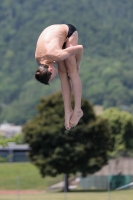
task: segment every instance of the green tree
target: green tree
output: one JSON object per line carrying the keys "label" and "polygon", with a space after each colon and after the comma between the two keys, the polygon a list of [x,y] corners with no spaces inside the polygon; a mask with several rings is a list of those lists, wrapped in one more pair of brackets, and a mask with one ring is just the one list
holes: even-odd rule
{"label": "green tree", "polygon": [[42,96],[46,96],[59,89],[59,79],[55,80],[51,87],[45,87],[33,80],[33,76],[37,67],[34,57],[34,53],[37,39],[42,30],[49,25],[56,23],[70,23],[75,25],[79,34],[79,43],[84,45],[84,55],[81,68],[81,76],[84,90],[83,91],[83,96],[95,104],[104,105],[104,108],[115,106],[119,107],[125,105],[133,112],[133,66],[132,68],[133,59],[133,1],[129,0],[123,1],[125,0],[84,0],[80,1],[74,0],[69,0],[65,1],[59,0],[32,0],[32,2],[25,0],[5,0],[0,2],[0,71],[0,78],[1,82],[0,87],[0,124],[5,120],[17,124],[23,124],[28,120],[33,118],[36,114],[35,109],[34,108]]}
{"label": "green tree", "polygon": [[[29,156],[33,164],[34,164],[39,168],[40,172],[43,177],[47,175],[54,176],[63,173],[67,175],[68,178],[69,174],[74,174],[77,172],[81,172],[82,176],[86,176],[88,173],[92,173],[98,170],[107,163],[107,151],[112,150],[112,142],[110,132],[108,125],[107,120],[95,116],[92,105],[86,100],[82,99],[82,107],[84,115],[77,126],[69,131],[65,130],[64,125],[64,118],[63,103],[61,93],[57,93],[42,99],[38,107],[38,115],[32,120],[28,122],[24,125],[23,130],[25,142],[29,143],[31,150]],[[68,181],[66,181],[67,188],[68,190]]]}
{"label": "green tree", "polygon": [[117,108],[109,108],[104,111],[103,116],[104,117],[107,119],[108,119],[109,125],[113,136],[114,144],[114,151],[109,154],[112,156],[118,156],[127,153],[131,153],[133,149],[133,115],[125,111],[121,111]]}
{"label": "green tree", "polygon": [[11,138],[7,138],[2,136],[0,136],[0,145],[4,146],[8,146],[6,145],[10,142],[13,142],[17,144],[23,144],[24,142],[23,135],[21,133],[17,133],[19,134],[16,134],[12,137]]}

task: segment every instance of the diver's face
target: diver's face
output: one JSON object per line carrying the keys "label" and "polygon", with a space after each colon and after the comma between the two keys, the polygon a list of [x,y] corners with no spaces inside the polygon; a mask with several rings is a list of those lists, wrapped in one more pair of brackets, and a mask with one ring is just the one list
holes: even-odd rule
{"label": "diver's face", "polygon": [[49,65],[48,71],[52,73],[50,78],[49,81],[50,82],[54,79],[57,73],[57,69],[52,65],[50,67]]}

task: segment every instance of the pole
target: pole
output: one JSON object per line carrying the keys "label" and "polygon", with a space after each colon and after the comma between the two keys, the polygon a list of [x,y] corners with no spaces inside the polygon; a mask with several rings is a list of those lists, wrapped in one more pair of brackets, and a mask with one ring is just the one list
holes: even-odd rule
{"label": "pole", "polygon": [[110,174],[111,176],[110,171],[111,171],[110,168],[110,163],[109,161],[108,170],[108,200],[110,200]]}
{"label": "pole", "polygon": [[17,177],[17,199],[20,200],[20,177]]}

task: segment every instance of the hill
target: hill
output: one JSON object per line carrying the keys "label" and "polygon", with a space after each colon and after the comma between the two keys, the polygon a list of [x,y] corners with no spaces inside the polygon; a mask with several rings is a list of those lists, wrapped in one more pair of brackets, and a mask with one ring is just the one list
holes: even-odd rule
{"label": "hill", "polygon": [[81,70],[81,77],[83,84],[83,96],[91,101],[92,103],[102,105],[106,108],[112,106],[117,106],[130,111],[133,112],[133,77],[132,59],[133,47],[133,2],[130,0],[111,0],[83,0],[78,2],[75,0],[62,1],[62,0],[55,1],[51,0],[32,0],[32,2],[24,0],[3,0],[0,5],[0,28],[1,32],[0,37],[0,78],[1,82],[0,87],[0,124],[5,120],[18,124],[22,124],[32,117],[36,114],[36,107],[41,97],[52,93],[60,89],[60,85],[58,77],[49,87],[42,85],[34,80],[33,76],[37,66],[34,59],[34,53],[37,39],[42,30],[49,25],[59,23],[70,23],[75,25],[79,33],[79,43],[84,45],[84,55]]}

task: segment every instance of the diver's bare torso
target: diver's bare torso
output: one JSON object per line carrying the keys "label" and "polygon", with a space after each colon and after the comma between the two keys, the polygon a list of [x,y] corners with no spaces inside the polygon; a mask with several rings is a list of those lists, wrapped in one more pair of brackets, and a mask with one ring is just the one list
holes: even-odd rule
{"label": "diver's bare torso", "polygon": [[40,64],[48,64],[51,62],[56,61],[56,59],[58,52],[59,49],[62,49],[62,47],[66,39],[68,32],[68,26],[64,24],[59,24],[55,25],[52,25],[43,30],[43,31],[40,35],[37,42],[35,54],[35,58],[37,63]]}

